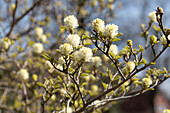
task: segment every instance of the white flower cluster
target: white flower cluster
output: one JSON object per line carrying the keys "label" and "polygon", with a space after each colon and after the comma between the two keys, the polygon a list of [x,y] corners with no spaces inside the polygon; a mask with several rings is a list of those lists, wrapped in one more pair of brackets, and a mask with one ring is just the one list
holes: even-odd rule
{"label": "white flower cluster", "polygon": [[74,47],[76,48],[76,46],[77,48],[80,43],[80,37],[76,34],[69,34],[66,39],[67,43],[68,43]]}
{"label": "white flower cluster", "polygon": [[9,48],[11,44],[11,40],[8,38],[3,38],[2,40],[1,38],[1,43],[0,44],[1,48],[5,49],[5,50],[9,49]]}
{"label": "white flower cluster", "polygon": [[43,43],[46,42],[47,38],[48,37],[44,34],[40,36],[41,43],[42,41]]}
{"label": "white flower cluster", "polygon": [[115,55],[117,55],[118,51],[118,47],[114,44],[112,44],[109,49],[109,54],[110,52],[113,53]]}
{"label": "white flower cluster", "polygon": [[104,21],[98,18],[92,21],[92,27],[94,31],[99,32],[103,32],[105,27],[105,25]]}
{"label": "white flower cluster", "polygon": [[35,33],[36,35],[43,43],[46,42],[47,38],[48,37],[44,34],[43,33],[43,29],[40,27],[36,27],[35,29]]}
{"label": "white flower cluster", "polygon": [[60,58],[59,56],[58,63],[61,65],[63,65],[65,62],[64,58],[61,56]]}
{"label": "white flower cluster", "polygon": [[18,72],[19,77],[20,76],[22,80],[28,80],[29,78],[29,74],[27,70],[25,69],[20,69]]}
{"label": "white flower cluster", "polygon": [[135,67],[135,63],[133,61],[129,61],[126,65],[126,67],[131,73],[132,71]]}
{"label": "white flower cluster", "polygon": [[156,12],[154,11],[150,13],[149,14],[148,16],[151,22],[157,22],[156,16]]}
{"label": "white flower cluster", "polygon": [[142,81],[145,86],[148,87],[152,84],[152,79],[150,78],[143,78]]}
{"label": "white flower cluster", "polygon": [[106,25],[106,28],[105,25],[104,21],[98,18],[92,21],[92,27],[95,32],[103,32],[104,36],[112,39],[118,34],[118,26],[114,24],[110,24]]}
{"label": "white flower cluster", "polygon": [[98,56],[94,56],[96,57],[92,57],[92,62],[94,66],[99,67],[102,63],[102,61],[100,57]]}
{"label": "white flower cluster", "polygon": [[43,29],[41,27],[37,27],[36,26],[35,31],[36,36],[40,37],[43,33]]}
{"label": "white flower cluster", "polygon": [[73,29],[78,27],[79,25],[78,26],[78,22],[77,18],[73,15],[70,15],[65,18],[64,19],[65,26],[70,29]]}
{"label": "white flower cluster", "polygon": [[59,47],[59,49],[61,54],[65,55],[69,55],[73,50],[73,49],[72,45],[68,44],[69,43],[65,43],[63,44]]}
{"label": "white flower cluster", "polygon": [[104,36],[107,37],[111,38],[112,40],[118,33],[118,26],[113,24],[110,24],[106,25],[104,32]]}
{"label": "white flower cluster", "polygon": [[92,59],[93,53],[92,54],[92,49],[87,47],[82,47],[78,52],[77,50],[74,54],[74,57],[78,58],[78,60],[83,60],[87,62],[88,62]]}
{"label": "white flower cluster", "polygon": [[170,113],[170,109],[166,109],[162,112],[165,113]]}
{"label": "white flower cluster", "polygon": [[50,61],[46,61],[45,63],[45,67],[49,69],[52,69],[53,67],[53,66]]}
{"label": "white flower cluster", "polygon": [[123,69],[123,73],[126,75],[133,71],[135,67],[135,63],[133,61],[129,61],[129,63],[128,61]]}
{"label": "white flower cluster", "polygon": [[33,46],[33,52],[39,54],[43,51],[43,44],[39,43],[35,43]]}

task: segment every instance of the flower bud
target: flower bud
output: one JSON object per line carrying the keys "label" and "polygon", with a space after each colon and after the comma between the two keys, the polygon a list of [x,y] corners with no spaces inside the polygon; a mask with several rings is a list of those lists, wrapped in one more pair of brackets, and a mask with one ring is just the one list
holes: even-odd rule
{"label": "flower bud", "polygon": [[74,15],[70,15],[65,18],[64,19],[64,23],[67,28],[72,29],[76,28],[80,25],[78,25],[78,21],[76,17]]}
{"label": "flower bud", "polygon": [[8,38],[4,38],[2,39],[1,40],[1,44],[0,42],[1,48],[2,48],[6,50],[8,50],[11,44],[11,40]]}
{"label": "flower bud", "polygon": [[152,35],[150,37],[150,44],[153,45],[156,43],[158,43],[157,38],[156,36]]}
{"label": "flower bud", "polygon": [[53,68],[53,66],[50,61],[45,61],[45,67],[49,69]]}
{"label": "flower bud", "polygon": [[93,8],[94,7],[97,5],[98,1],[96,0],[92,0],[91,4]]}
{"label": "flower bud", "polygon": [[91,76],[89,75],[88,76],[84,76],[82,77],[86,80],[84,81],[90,81],[91,80]]}
{"label": "flower bud", "polygon": [[65,55],[69,55],[73,50],[73,49],[72,45],[68,44],[69,43],[66,43],[62,44],[59,48],[59,49],[61,53],[61,54]]}
{"label": "flower bud", "polygon": [[14,4],[11,5],[12,10],[13,12],[16,7],[16,4],[12,3]]}
{"label": "flower bud", "polygon": [[128,46],[131,47],[132,47],[132,40],[128,40],[127,43]]}
{"label": "flower bud", "polygon": [[56,97],[54,93],[51,97],[51,100],[54,101],[56,100]]}
{"label": "flower bud", "polygon": [[151,22],[157,22],[156,16],[156,12],[154,11],[150,13],[149,14],[148,16]]}
{"label": "flower bud", "polygon": [[79,51],[75,52],[74,56],[78,58],[80,60],[86,61],[87,62],[91,61],[93,55],[92,50],[91,48],[86,47],[82,47]]}
{"label": "flower bud", "polygon": [[135,63],[133,61],[129,61],[126,66],[129,71],[132,72],[133,71],[135,67]]}
{"label": "flower bud", "polygon": [[104,53],[103,56],[102,55],[104,62],[107,62],[109,59]]}
{"label": "flower bud", "polygon": [[65,61],[62,55],[60,58],[59,56],[58,63],[61,65],[65,64]]}
{"label": "flower bud", "polygon": [[152,83],[152,82],[151,78],[143,78],[142,81],[145,87],[149,87]]}
{"label": "flower bud", "polygon": [[36,36],[40,38],[41,36],[42,34],[43,36],[43,29],[41,27],[37,27],[36,26],[35,31]]}
{"label": "flower bud", "polygon": [[92,85],[91,88],[93,93],[97,93],[98,91],[98,86],[96,85]]}
{"label": "flower bud", "polygon": [[113,10],[115,8],[114,4],[109,4],[107,5],[108,9]]}
{"label": "flower bud", "polygon": [[124,75],[127,75],[135,69],[135,63],[132,61],[130,61],[126,63],[125,68],[124,66],[122,73],[123,71]]}
{"label": "flower bud", "polygon": [[113,45],[110,46],[109,51],[110,52],[114,54],[115,55],[117,55],[118,51],[118,47],[117,46],[113,44]]}
{"label": "flower bud", "polygon": [[55,67],[58,68],[56,69],[63,70],[63,66],[59,64]]}
{"label": "flower bud", "polygon": [[104,32],[104,36],[112,39],[116,37],[115,36],[118,34],[118,26],[113,24],[110,24],[106,25]]}
{"label": "flower bud", "polygon": [[157,7],[157,13],[163,14],[164,12],[163,13],[163,8],[159,7]]}
{"label": "flower bud", "polygon": [[40,36],[41,42],[45,43],[43,42],[46,42],[47,38],[47,36],[43,34]]}
{"label": "flower bud", "polygon": [[38,80],[38,76],[35,74],[33,74],[32,77],[33,80],[36,81]]}
{"label": "flower bud", "polygon": [[20,76],[22,80],[28,80],[29,78],[29,74],[27,70],[25,69],[20,69],[18,72],[19,77]]}
{"label": "flower bud", "polygon": [[94,57],[92,57],[92,62],[94,66],[99,67],[100,66],[102,61],[100,57],[96,56]]}
{"label": "flower bud", "polygon": [[75,47],[75,48],[79,46],[80,42],[80,37],[76,34],[72,35],[74,34],[69,34],[66,39],[67,43],[68,43],[74,47]]}
{"label": "flower bud", "polygon": [[33,46],[33,52],[39,54],[43,51],[43,45],[40,43],[35,43]]}
{"label": "flower bud", "polygon": [[92,27],[95,32],[103,32],[105,27],[105,24],[103,20],[102,22],[102,20],[98,18],[92,21]]}
{"label": "flower bud", "polygon": [[164,34],[160,39],[162,45],[165,46],[167,45],[167,40]]}

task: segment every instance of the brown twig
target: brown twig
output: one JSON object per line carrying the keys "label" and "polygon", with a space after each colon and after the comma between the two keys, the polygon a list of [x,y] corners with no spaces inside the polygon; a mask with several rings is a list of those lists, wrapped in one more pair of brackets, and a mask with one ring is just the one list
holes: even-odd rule
{"label": "brown twig", "polygon": [[39,0],[32,5],[28,10],[19,17],[16,19],[15,18],[15,14],[18,2],[18,0],[16,0],[16,4],[17,2],[16,7],[14,10],[13,17],[13,21],[11,25],[11,27],[9,31],[6,36],[9,37],[11,34],[13,30],[15,25],[22,19],[30,12],[39,4],[44,0]]}

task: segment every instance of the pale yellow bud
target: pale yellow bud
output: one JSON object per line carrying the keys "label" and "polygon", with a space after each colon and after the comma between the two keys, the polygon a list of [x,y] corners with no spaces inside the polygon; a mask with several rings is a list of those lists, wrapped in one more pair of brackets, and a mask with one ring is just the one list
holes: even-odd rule
{"label": "pale yellow bud", "polygon": [[133,61],[129,61],[126,65],[127,68],[131,73],[132,71],[135,67],[135,63]]}
{"label": "pale yellow bud", "polygon": [[92,3],[93,8],[94,7],[97,5],[98,1],[96,0],[92,0],[91,5]]}
{"label": "pale yellow bud", "polygon": [[36,27],[35,29],[35,33],[37,37],[41,37],[42,34],[43,36],[43,29],[40,27]]}
{"label": "pale yellow bud", "polygon": [[94,57],[92,57],[92,62],[94,66],[99,67],[101,65],[102,61],[100,57],[96,56]]}
{"label": "pale yellow bud", "polygon": [[40,43],[35,43],[33,46],[33,52],[39,54],[43,51],[43,45]]}
{"label": "pale yellow bud", "polygon": [[110,52],[115,55],[117,55],[118,51],[118,47],[114,44],[112,44],[109,49],[109,53]]}
{"label": "pale yellow bud", "polygon": [[104,62],[107,62],[109,59],[104,53],[103,56],[102,55]]}
{"label": "pale yellow bud", "polygon": [[156,36],[152,35],[150,37],[150,44],[153,45],[156,43],[158,43],[157,38]]}
{"label": "pale yellow bud", "polygon": [[166,109],[162,112],[165,113],[170,113],[170,109]]}
{"label": "pale yellow bud", "polygon": [[16,7],[16,4],[12,4],[11,7],[13,11]]}
{"label": "pale yellow bud", "polygon": [[38,76],[35,74],[33,74],[32,77],[34,81],[37,81],[38,80]]}
{"label": "pale yellow bud", "polygon": [[22,78],[20,79],[27,80],[29,79],[29,74],[27,70],[25,69],[21,69],[18,71],[18,75]]}
{"label": "pale yellow bud", "polygon": [[144,85],[144,86],[149,87],[152,83],[152,79],[150,78],[143,78],[142,81]]}
{"label": "pale yellow bud", "polygon": [[97,93],[99,89],[97,85],[93,85],[92,84],[91,89],[93,93]]}
{"label": "pale yellow bud", "polygon": [[66,90],[63,88],[61,88],[60,93],[63,94],[67,94]]}
{"label": "pale yellow bud", "polygon": [[91,78],[90,74],[89,76],[86,76],[82,77],[86,80],[84,81],[89,81]]}
{"label": "pale yellow bud", "polygon": [[148,16],[151,22],[157,22],[156,16],[156,12],[154,11],[150,13],[149,14]]}
{"label": "pale yellow bud", "polygon": [[40,36],[41,42],[44,42],[42,43],[46,42],[47,38],[47,36],[43,34],[43,35]]}
{"label": "pale yellow bud", "polygon": [[164,34],[160,39],[161,43],[163,46],[167,45],[167,40]]}
{"label": "pale yellow bud", "polygon": [[115,8],[114,4],[108,4],[107,7],[111,10],[113,10]]}
{"label": "pale yellow bud", "polygon": [[6,50],[9,49],[9,48],[11,44],[11,40],[8,38],[5,38],[1,39],[1,44],[0,42],[1,48],[2,48]]}
{"label": "pale yellow bud", "polygon": [[135,66],[135,63],[132,61],[130,61],[126,63],[125,67],[124,67],[122,72],[123,72],[124,75],[127,75],[134,70]]}
{"label": "pale yellow bud", "polygon": [[51,97],[51,100],[54,101],[56,100],[56,97],[54,93]]}

